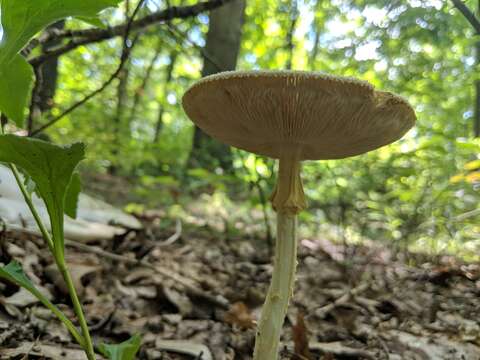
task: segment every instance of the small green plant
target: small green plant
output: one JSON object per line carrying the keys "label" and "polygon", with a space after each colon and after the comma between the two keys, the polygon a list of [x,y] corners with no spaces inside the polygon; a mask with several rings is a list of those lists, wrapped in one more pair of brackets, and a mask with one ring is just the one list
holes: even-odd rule
{"label": "small green plant", "polygon": [[[85,352],[89,360],[96,360],[96,352],[80,302],[65,260],[64,231],[64,214],[75,218],[78,196],[81,188],[79,177],[75,170],[80,161],[84,158],[85,149],[83,143],[77,143],[64,147],[58,146],[42,141],[4,133],[4,124],[2,120],[0,140],[0,161],[8,164],[44,239],[67,286],[76,316],[80,327],[80,332],[72,321],[37,289],[24,273],[20,264],[14,261],[0,269],[0,277],[28,290],[58,317]],[[101,9],[118,4],[119,0],[65,0],[61,2],[52,0],[41,0],[34,2],[20,2],[13,0],[0,0],[3,35],[0,42],[0,110],[6,118],[12,119],[18,127],[22,127],[24,111],[30,95],[33,78],[33,68],[19,53],[32,37],[48,25],[65,17],[76,16],[91,21]],[[101,344],[96,350],[110,359],[133,360],[140,347],[141,338],[137,335],[127,341],[116,345]],[[32,201],[33,190],[43,199],[49,215],[50,231],[43,222]],[[19,167],[28,181],[23,180]]]}

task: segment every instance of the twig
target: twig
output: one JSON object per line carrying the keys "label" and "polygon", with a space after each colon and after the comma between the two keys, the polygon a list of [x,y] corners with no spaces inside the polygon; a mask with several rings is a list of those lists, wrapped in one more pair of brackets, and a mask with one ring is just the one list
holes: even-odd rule
{"label": "twig", "polygon": [[[375,360],[377,358],[374,353],[366,350],[349,347],[343,345],[339,340],[334,342],[327,342],[323,343],[319,342],[310,344],[309,349],[314,351],[318,351],[324,354],[331,354],[342,357],[355,358],[362,358]],[[290,355],[294,355],[300,357],[300,356],[293,351],[294,345],[289,343],[290,344],[286,344],[286,349]],[[308,360],[304,357],[300,358]]]}
{"label": "twig", "polygon": [[89,326],[90,331],[93,332],[98,331],[104,328],[112,319],[117,309],[115,308],[107,315],[109,316],[104,317],[97,323]]}
{"label": "twig", "polygon": [[341,296],[334,301],[326,305],[315,310],[314,313],[317,317],[323,318],[330,312],[337,307],[345,304],[353,297],[365,291],[370,287],[370,282],[360,284],[360,285],[354,288],[349,290]]}
{"label": "twig", "polygon": [[176,222],[176,228],[175,233],[168,238],[164,241],[157,245],[160,246],[167,246],[171,245],[181,237],[182,233],[182,223],[180,219],[177,219]]}
{"label": "twig", "polygon": [[480,207],[479,209],[475,209],[464,213],[457,216],[453,218],[453,221],[462,221],[475,216],[480,215]]}
{"label": "twig", "polygon": [[316,351],[320,351],[323,353],[328,353],[333,354],[339,356],[358,357],[362,358],[371,359],[373,360],[377,358],[374,353],[366,350],[344,346],[341,342],[337,342],[325,343],[314,343],[310,344],[309,349]]}
{"label": "twig", "polygon": [[192,47],[198,51],[204,58],[213,64],[216,68],[219,73],[226,70],[223,66],[221,66],[215,58],[210,54],[206,51],[204,47],[199,45],[195,42],[189,38],[188,34],[184,33],[172,24],[168,22],[168,30],[177,42],[183,45],[179,38],[183,39],[186,42]]}
{"label": "twig", "polygon": [[229,309],[229,302],[220,295],[215,296],[207,293],[189,282],[189,280],[178,274],[174,273],[167,269],[156,266],[145,260],[138,260],[106,251],[97,247],[90,246],[69,240],[65,240],[65,245],[76,248],[80,250],[98,255],[105,258],[129,264],[141,266],[151,269],[161,275],[173,280],[178,284],[182,285],[189,294],[195,297],[201,298],[224,309]]}
{"label": "twig", "polygon": [[[46,42],[55,39],[71,38],[72,40],[67,44],[33,58],[29,60],[32,65],[37,66],[44,62],[51,57],[57,57],[74,49],[80,46],[98,42],[118,36],[122,36],[125,32],[128,23],[105,29],[94,28],[82,30],[69,30],[50,32],[32,44],[26,45],[30,52],[35,44]],[[131,30],[136,30],[145,28],[151,25],[176,19],[183,19],[196,16],[201,13],[215,9],[234,0],[210,0],[188,6],[176,7],[174,6],[151,14],[132,22],[130,26]]]}
{"label": "twig", "polygon": [[470,9],[460,0],[451,0],[454,5],[462,14],[471,25],[474,29],[476,31],[477,35],[480,35],[480,21]]}

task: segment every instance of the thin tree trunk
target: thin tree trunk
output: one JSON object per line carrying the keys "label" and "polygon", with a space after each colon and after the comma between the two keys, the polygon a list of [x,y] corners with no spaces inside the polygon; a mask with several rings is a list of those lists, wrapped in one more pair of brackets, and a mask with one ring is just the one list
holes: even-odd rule
{"label": "thin tree trunk", "polygon": [[286,42],[286,47],[288,52],[287,57],[286,69],[291,71],[293,61],[294,49],[295,45],[294,44],[294,35],[299,13],[298,12],[298,7],[297,0],[291,0],[290,7],[290,26],[287,33]]}
{"label": "thin tree trunk", "polygon": [[111,155],[112,157],[112,162],[108,170],[111,175],[117,174],[118,166],[117,161],[120,152],[122,131],[125,125],[123,119],[124,121],[124,116],[127,99],[127,90],[129,71],[129,63],[127,63],[119,76],[119,81],[117,89],[117,105],[115,115],[113,119],[113,138]]}
{"label": "thin tree trunk", "polygon": [[[480,0],[477,0],[477,12],[475,15],[475,10],[472,11],[462,0],[451,0],[453,4],[464,17],[470,24],[475,31],[476,38],[480,38]],[[475,92],[474,97],[474,106],[473,129],[473,133],[474,137],[480,137],[480,80],[476,80],[474,84]],[[480,65],[480,40],[477,40],[475,47],[475,70],[477,70]]]}
{"label": "thin tree trunk", "polygon": [[[173,50],[170,55],[170,62],[166,68],[166,76],[164,88],[163,92],[164,96],[163,104],[166,99],[170,83],[172,79],[174,69],[178,54],[176,50]],[[154,143],[158,142],[163,125],[163,117],[165,110],[164,106],[160,103],[159,107],[157,121],[153,141]]]}
{"label": "thin tree trunk", "polygon": [[158,42],[154,55],[151,60],[145,72],[145,75],[140,86],[136,89],[132,106],[129,118],[129,122],[132,123],[135,119],[137,110],[141,99],[144,94],[146,89],[152,73],[155,65],[160,55],[163,41],[160,39]]}
{"label": "thin tree trunk", "polygon": [[[127,60],[122,70],[118,76],[119,80],[117,90],[117,105],[115,115],[113,119],[113,137],[111,153],[111,163],[108,169],[108,173],[112,175],[116,174],[118,170],[118,159],[120,151],[122,130],[124,125],[124,120],[125,105],[127,101],[127,89],[129,73],[129,60]],[[130,0],[125,0],[125,18],[128,22],[130,11]]]}
{"label": "thin tree trunk", "polygon": [[[209,57],[204,56],[204,63],[202,72],[202,76],[214,74],[221,71],[234,70],[236,67],[238,55],[240,47],[245,7],[245,0],[236,0],[210,12],[210,19],[209,28],[206,41],[205,52]],[[190,153],[188,164],[189,167],[201,167],[213,170],[219,166],[225,171],[230,172],[232,168],[232,155],[229,147],[216,141],[207,135],[197,127],[195,127],[192,149]]]}
{"label": "thin tree trunk", "polygon": [[[475,98],[474,121],[474,137],[480,137],[480,79],[475,80]],[[480,39],[476,43],[476,69],[480,68]],[[480,18],[480,0],[478,0],[477,18]],[[480,37],[480,34],[477,34],[477,37]]]}
{"label": "thin tree trunk", "polygon": [[[319,49],[320,43],[320,37],[321,33],[320,24],[317,24],[318,20],[315,15],[313,23],[313,26],[312,24],[314,34],[313,47],[308,61],[309,67],[311,70],[315,70],[315,61],[317,57]],[[315,14],[322,0],[317,0],[313,9]]]}

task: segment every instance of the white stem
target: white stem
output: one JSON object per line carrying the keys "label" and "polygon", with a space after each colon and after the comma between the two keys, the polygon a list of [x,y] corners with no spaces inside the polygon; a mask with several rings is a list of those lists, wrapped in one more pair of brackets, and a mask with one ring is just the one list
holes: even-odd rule
{"label": "white stem", "polygon": [[276,360],[278,357],[278,350],[280,337],[290,298],[293,292],[294,281],[297,262],[297,241],[296,237],[297,217],[295,214],[290,214],[280,211],[277,214],[277,236],[273,274],[269,290],[262,311],[260,322],[258,326],[254,354],[254,360]]}

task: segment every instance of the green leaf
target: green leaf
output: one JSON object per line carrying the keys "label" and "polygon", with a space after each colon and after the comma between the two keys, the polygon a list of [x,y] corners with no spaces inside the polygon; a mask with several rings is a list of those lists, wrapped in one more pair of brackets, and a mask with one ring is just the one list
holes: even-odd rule
{"label": "green leaf", "polygon": [[0,269],[0,277],[5,279],[13,283],[26,289],[36,296],[40,301],[44,302],[49,302],[49,300],[37,289],[34,286],[23,271],[22,267],[18,262],[12,261],[7,265],[1,268]]}
{"label": "green leaf", "polygon": [[20,127],[23,126],[24,112],[30,97],[34,74],[33,69],[29,63],[20,55],[16,54],[9,63],[0,63],[0,109],[5,115],[11,119]]}
{"label": "green leaf", "polygon": [[13,120],[20,128],[23,124],[23,114],[29,99],[33,80],[33,69],[18,52],[23,48],[34,35],[53,22],[68,17],[85,17],[93,20],[98,12],[108,7],[117,5],[121,0],[38,0],[32,1],[0,0],[0,21],[3,31],[3,36],[0,42],[0,111]]}
{"label": "green leaf", "polygon": [[55,255],[63,259],[64,249],[64,239],[63,234],[65,199],[67,191],[74,171],[79,162],[84,158],[84,145],[80,143],[76,143],[66,147],[57,146],[40,140],[12,135],[2,135],[0,138],[0,162],[5,162],[12,163],[22,168],[32,179],[35,183],[39,193],[45,203],[49,215],[55,251]]}
{"label": "green leaf", "polygon": [[86,23],[98,28],[105,29],[107,28],[106,24],[102,22],[102,20],[97,16],[93,16],[95,17],[78,17],[78,19]]}
{"label": "green leaf", "polygon": [[[34,182],[28,175],[24,175],[24,184],[25,188],[30,195],[31,195],[35,192],[36,188],[36,186]],[[37,195],[39,195],[38,193]]]}
{"label": "green leaf", "polygon": [[81,181],[79,173],[75,172],[72,176],[70,183],[67,189],[65,200],[65,214],[74,219],[77,217],[78,198],[81,191]]}
{"label": "green leaf", "polygon": [[138,335],[134,335],[128,340],[119,344],[114,345],[112,344],[101,344],[99,348],[102,353],[106,357],[111,360],[134,360],[137,353],[140,348],[141,344],[141,337]]}
{"label": "green leaf", "polygon": [[60,310],[44,295],[35,287],[26,275],[18,262],[12,261],[7,265],[0,268],[0,277],[19,286],[24,288],[34,295],[40,302],[54,313],[64,324],[70,331],[79,344],[83,346],[83,338],[76,329],[72,322],[66,317],[64,313]]}
{"label": "green leaf", "polygon": [[0,63],[10,62],[12,57],[20,51],[35,34],[50,24],[58,20],[68,17],[93,17],[100,11],[108,7],[117,5],[121,0],[43,0],[29,1],[7,0],[1,0],[1,21],[4,32],[2,42],[0,45]]}

